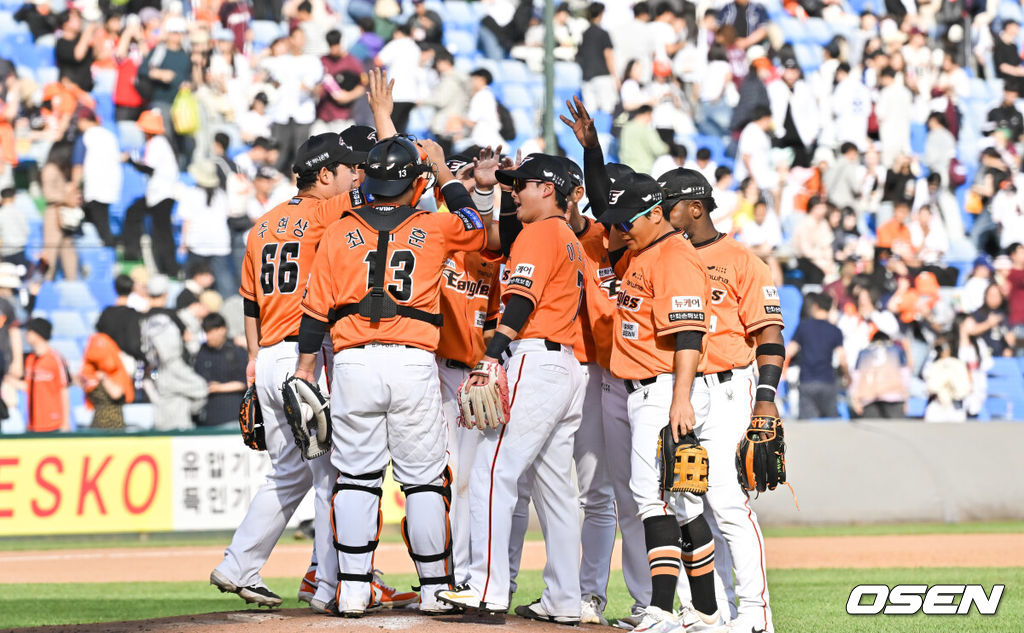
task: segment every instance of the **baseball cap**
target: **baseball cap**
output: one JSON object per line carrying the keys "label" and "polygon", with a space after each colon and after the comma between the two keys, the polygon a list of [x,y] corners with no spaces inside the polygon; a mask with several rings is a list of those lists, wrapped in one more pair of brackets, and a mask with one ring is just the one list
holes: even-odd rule
{"label": "baseball cap", "polygon": [[713,188],[701,172],[691,169],[679,167],[668,171],[659,178],[658,183],[661,187],[664,199],[673,202],[684,200],[699,200],[713,197]]}
{"label": "baseball cap", "polygon": [[155,275],[150,278],[146,284],[146,288],[147,294],[151,297],[159,297],[167,294],[169,290],[169,282],[167,277],[163,275]]}
{"label": "baseball cap", "polygon": [[787,56],[781,60],[781,66],[786,69],[800,69],[800,65],[795,57]]}
{"label": "baseball cap", "polygon": [[26,332],[33,332],[37,334],[45,340],[50,340],[52,333],[52,325],[47,319],[36,317],[31,319],[26,323],[25,328]]}
{"label": "baseball cap", "polygon": [[[339,134],[342,144],[358,153],[367,153],[378,141],[376,130],[372,127],[361,125],[351,125]],[[364,156],[361,160],[366,160]]]}
{"label": "baseball cap", "polygon": [[634,173],[615,181],[610,188],[608,194],[608,207],[604,214],[597,220],[604,224],[617,226],[621,231],[625,232],[630,230],[634,221],[662,203],[663,195],[661,187],[650,175]]}
{"label": "baseball cap", "polygon": [[447,157],[445,163],[446,167],[454,174],[456,174],[462,169],[473,162],[473,156],[466,152],[462,152]]}
{"label": "baseball cap", "polygon": [[512,187],[517,180],[521,181],[536,180],[552,183],[557,191],[565,195],[570,195],[573,186],[570,181],[570,176],[560,158],[542,153],[533,153],[524,158],[516,169],[508,170],[498,170],[495,175],[499,183]]}
{"label": "baseball cap", "polygon": [[568,157],[558,157],[562,162],[564,167],[570,178],[570,181],[573,188],[585,186],[583,171],[575,161]]}
{"label": "baseball cap", "polygon": [[255,176],[255,178],[259,178],[272,180],[276,180],[280,174],[274,167],[267,165],[260,165],[257,169]]}
{"label": "baseball cap", "polygon": [[309,138],[300,146],[296,153],[296,159],[292,168],[293,172],[300,175],[320,172],[320,168],[332,165],[336,163],[351,165],[362,163],[366,157],[366,152],[360,152],[345,144],[338,133],[323,133]]}
{"label": "baseball cap", "polygon": [[986,255],[981,255],[974,259],[972,266],[972,269],[976,269],[980,266],[984,266],[989,269],[990,273],[994,270],[994,266],[990,257]]}
{"label": "baseball cap", "polygon": [[631,168],[626,165],[618,163],[608,163],[605,165],[606,175],[611,182],[615,182],[621,180],[631,177],[636,172]]}

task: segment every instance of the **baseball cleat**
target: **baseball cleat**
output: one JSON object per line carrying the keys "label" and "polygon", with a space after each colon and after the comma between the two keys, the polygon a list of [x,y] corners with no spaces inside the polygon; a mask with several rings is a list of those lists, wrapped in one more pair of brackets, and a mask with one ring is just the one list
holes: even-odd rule
{"label": "baseball cleat", "polygon": [[375,605],[385,609],[404,607],[419,601],[419,594],[416,592],[399,592],[394,588],[384,583],[380,570],[373,570],[373,579],[371,585],[373,592],[373,598]]}
{"label": "baseball cleat", "polygon": [[440,601],[435,597],[423,596],[418,604],[411,605],[411,608],[418,610],[421,614],[429,616],[449,615],[463,613],[462,607],[455,607]]}
{"label": "baseball cleat", "polygon": [[310,603],[313,599],[317,588],[316,573],[316,565],[311,565],[300,583],[297,597],[300,602]]}
{"label": "baseball cleat", "polygon": [[609,624],[607,619],[603,616],[603,607],[601,599],[596,596],[590,596],[581,602],[581,607],[580,624],[598,624],[606,626]]}
{"label": "baseball cleat", "polygon": [[271,591],[264,585],[254,585],[246,587],[238,587],[216,569],[211,572],[210,583],[215,586],[223,593],[233,593],[238,595],[247,603],[252,603],[270,608],[279,607],[282,603],[282,598]]}
{"label": "baseball cleat", "polygon": [[466,585],[462,585],[452,590],[439,590],[435,593],[435,597],[440,601],[451,606],[456,607],[489,613],[507,613],[508,607],[498,607],[482,602],[475,592]]}
{"label": "baseball cleat", "polygon": [[726,623],[717,609],[712,615],[705,614],[693,608],[692,605],[685,605],[681,610],[677,616],[681,627],[675,630],[687,633],[718,631],[726,631]]}
{"label": "baseball cleat", "polygon": [[573,616],[558,616],[549,614],[542,606],[539,599],[528,605],[520,605],[516,607],[514,611],[516,615],[524,618],[572,626],[578,626],[581,618]]}
{"label": "baseball cleat", "polygon": [[651,605],[645,608],[639,622],[632,630],[636,633],[667,633],[674,630],[679,629],[681,624],[678,618],[673,613],[665,611],[655,606]]}
{"label": "baseball cleat", "polygon": [[644,614],[644,610],[642,606],[634,604],[631,610],[631,615],[617,620],[614,626],[624,630],[630,631],[638,625]]}
{"label": "baseball cleat", "polygon": [[310,609],[315,613],[325,615],[338,615],[337,603],[333,599],[327,602],[314,598],[309,601]]}

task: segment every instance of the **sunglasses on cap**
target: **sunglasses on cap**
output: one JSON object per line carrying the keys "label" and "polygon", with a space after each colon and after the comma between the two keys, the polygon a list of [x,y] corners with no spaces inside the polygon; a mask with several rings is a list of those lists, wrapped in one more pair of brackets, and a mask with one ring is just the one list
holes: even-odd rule
{"label": "sunglasses on cap", "polygon": [[520,179],[516,178],[518,179],[514,179],[512,186],[513,191],[517,193],[521,192],[525,188],[528,183],[544,183],[545,181],[537,179]]}
{"label": "sunglasses on cap", "polygon": [[635,221],[651,212],[654,208],[659,206],[663,203],[659,201],[647,209],[638,213],[628,220],[626,221],[618,222],[613,225],[623,233],[628,233],[633,228],[633,224]]}

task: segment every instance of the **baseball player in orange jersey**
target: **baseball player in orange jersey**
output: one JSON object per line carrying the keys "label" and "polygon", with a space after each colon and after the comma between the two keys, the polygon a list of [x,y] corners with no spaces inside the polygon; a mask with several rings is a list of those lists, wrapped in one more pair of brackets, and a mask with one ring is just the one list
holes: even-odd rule
{"label": "baseball player in orange jersey", "polygon": [[[487,245],[485,230],[469,196],[444,165],[444,156],[437,144],[422,140],[419,147],[402,136],[381,140],[366,156],[364,189],[375,202],[344,213],[325,233],[323,246],[317,253],[301,307],[303,315],[299,331],[300,360],[295,375],[307,380],[314,374],[316,345],[329,325],[335,353],[331,400],[333,450],[331,458],[339,473],[332,504],[332,526],[339,567],[336,609],[343,616],[358,617],[372,606],[372,560],[381,528],[380,500],[384,470],[390,462],[407,499],[403,534],[421,580],[421,612],[438,613],[444,608],[434,600],[434,591],[453,585],[449,522],[450,478],[447,466],[447,437],[440,413],[440,388],[434,353],[439,340],[441,278],[444,261],[455,251],[479,251]],[[414,207],[435,173],[452,213],[430,213]]]}
{"label": "baseball player in orange jersey", "polygon": [[545,535],[547,558],[544,576],[548,584],[539,601],[516,609],[520,616],[575,624],[580,618],[578,496],[566,466],[572,455],[573,436],[580,423],[583,395],[582,372],[571,347],[578,337],[576,320],[581,307],[585,272],[582,247],[564,218],[572,185],[560,161],[548,155],[530,154],[516,169],[497,171],[498,182],[512,187],[524,228],[512,246],[507,268],[510,272],[507,289],[503,292],[504,312],[482,362],[495,363],[504,358],[512,410],[507,424],[484,431],[478,447],[470,487],[472,530],[470,576],[466,586],[436,593],[439,599],[453,606],[502,612],[509,608],[509,541],[513,508],[518,496],[517,483],[526,472],[534,478],[534,499]]}
{"label": "baseball player in orange jersey", "polygon": [[[578,204],[585,194],[583,170],[571,159],[561,158],[574,188],[568,200],[567,220],[581,244],[588,262],[584,304],[578,320],[580,327],[580,343],[573,347],[584,373],[584,400],[581,425],[574,437],[574,456],[581,505],[584,513],[581,531],[581,559],[579,576],[581,592],[581,623],[608,624],[603,614],[607,599],[607,586],[615,538],[616,520],[612,486],[608,476],[602,409],[602,369],[597,363],[597,342],[590,326],[589,308],[592,300],[589,295],[601,291],[599,274],[615,277],[608,258],[605,227],[580,214]],[[529,520],[529,501],[532,491],[532,480],[525,476],[519,483],[519,499],[513,515],[510,543],[510,575],[512,590],[516,591],[516,580],[520,566],[523,543]],[[615,304],[606,300],[609,317]],[[515,218],[503,216],[502,221]],[[601,344],[611,345],[609,339]]]}
{"label": "baseball player in orange jersey", "polygon": [[[698,435],[709,456],[709,486],[704,502],[712,514],[711,527],[717,532],[716,569],[726,591],[725,600],[719,601],[733,612],[729,630],[739,633],[772,632],[773,628],[765,570],[764,539],[746,493],[738,483],[734,454],[753,414],[779,416],[774,400],[778,379],[785,354],[782,335],[783,324],[778,294],[768,266],[748,249],[716,229],[709,216],[715,207],[712,187],[700,172],[679,167],[658,178],[672,225],[686,233],[708,273],[711,284],[710,318],[700,370],[702,376],[695,381],[693,400],[695,409],[709,422],[702,426]],[[736,608],[732,589],[734,577],[739,604]],[[760,377],[754,376],[755,355]]]}
{"label": "baseball player in orange jersey", "polygon": [[[725,623],[716,606],[713,575],[714,544],[697,496],[688,493],[667,495],[662,491],[657,462],[659,434],[668,422],[676,439],[707,421],[696,417],[690,398],[701,352],[701,341],[708,328],[705,309],[710,297],[708,278],[692,246],[669,222],[661,207],[662,193],[658,183],[646,175],[636,174],[617,181],[609,188],[608,209],[598,220],[612,225],[622,235],[628,249],[615,266],[621,280],[610,365],[614,376],[626,380],[628,415],[632,431],[631,486],[644,526],[652,583],[652,600],[634,631],[643,632],[682,627],[687,631],[715,630]],[[685,567],[694,599],[677,615],[672,612],[680,567]]]}
{"label": "baseball player in orange jersey", "polygon": [[[247,378],[255,382],[264,421],[267,449],[273,466],[265,484],[259,489],[225,553],[224,559],[212,573],[209,581],[223,591],[238,593],[244,600],[266,606],[279,606],[282,599],[267,588],[258,574],[289,519],[312,484],[318,496],[314,521],[317,537],[331,533],[327,509],[336,473],[325,456],[305,463],[297,450],[284,417],[281,384],[291,374],[298,356],[297,340],[303,284],[311,269],[316,250],[327,224],[350,204],[349,192],[358,184],[355,168],[366,156],[342,144],[338,133],[313,136],[299,150],[296,163],[298,194],[258,219],[248,237],[240,290],[245,306],[245,330],[250,359]],[[329,541],[318,537],[314,546],[318,561],[317,586],[310,603],[315,609],[330,600],[336,583],[336,560]],[[323,354],[317,354],[311,381],[319,381]]]}

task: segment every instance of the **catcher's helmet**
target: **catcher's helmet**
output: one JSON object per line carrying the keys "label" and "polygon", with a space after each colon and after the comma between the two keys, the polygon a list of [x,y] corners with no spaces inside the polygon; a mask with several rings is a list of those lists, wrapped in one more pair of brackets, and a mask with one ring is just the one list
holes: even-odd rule
{"label": "catcher's helmet", "polygon": [[366,175],[362,188],[373,196],[396,197],[405,192],[420,174],[432,172],[432,168],[425,155],[415,143],[408,138],[401,136],[395,136],[378,142],[370,149],[363,167]]}

